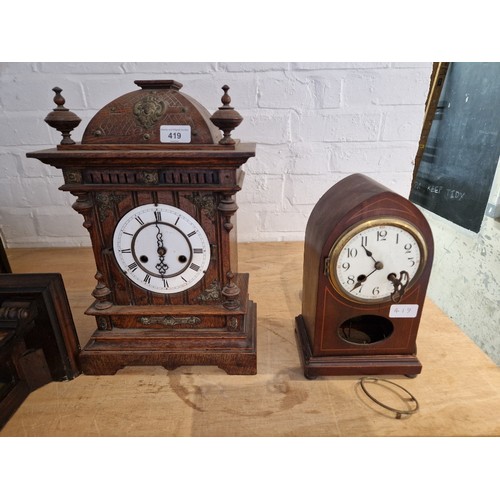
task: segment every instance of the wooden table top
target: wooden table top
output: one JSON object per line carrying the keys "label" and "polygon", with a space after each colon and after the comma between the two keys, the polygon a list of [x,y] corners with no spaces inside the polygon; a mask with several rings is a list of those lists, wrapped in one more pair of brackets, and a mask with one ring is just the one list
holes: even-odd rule
{"label": "wooden table top", "polygon": [[[431,300],[426,301],[417,342],[419,359],[424,367],[422,373],[414,379],[396,375],[389,378],[412,393],[419,403],[419,411],[411,416],[398,419],[369,401],[359,388],[359,377],[322,377],[309,381],[303,376],[294,333],[294,317],[301,312],[303,242],[251,243],[239,245],[239,272],[250,272],[250,298],[257,303],[258,373],[253,376],[230,376],[216,367],[181,367],[170,372],[161,367],[128,367],[111,376],[80,376],[71,381],[51,383],[33,392],[0,432],[0,436],[500,436],[500,369]],[[80,341],[83,346],[95,328],[94,318],[83,314],[92,301],[95,267],[90,247],[61,249],[7,249],[13,273],[55,272],[62,273]]]}

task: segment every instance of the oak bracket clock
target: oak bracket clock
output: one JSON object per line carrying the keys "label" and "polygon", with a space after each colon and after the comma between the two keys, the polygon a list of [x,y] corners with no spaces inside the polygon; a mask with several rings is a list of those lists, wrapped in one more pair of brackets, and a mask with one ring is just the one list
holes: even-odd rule
{"label": "oak bracket clock", "polygon": [[242,188],[244,175],[241,166],[255,154],[255,145],[232,139],[231,132],[243,119],[232,106],[227,86],[223,87],[222,104],[212,116],[199,102],[180,91],[182,84],[172,80],[142,80],[135,82],[139,88],[116,99],[102,108],[90,121],[79,144],[72,140],[71,132],[81,120],[66,107],[59,87],[54,88],[56,108],[44,120],[63,134],[63,138],[57,148],[29,153],[28,156],[62,170],[64,182],[60,189],[77,196],[73,208],[85,218],[83,225],[89,231],[96,264],[94,300],[85,314],[95,316],[97,328],[78,356],[83,374],[111,374],[128,365],[161,365],[170,370],[182,365],[216,365],[230,374],[256,374],[256,306],[248,297],[249,274],[238,272],[235,223],[237,207],[235,195]]}
{"label": "oak bracket clock", "polygon": [[424,216],[411,202],[363,174],[354,174],[337,183],[322,196],[312,211],[306,227],[302,300],[302,314],[296,317],[296,336],[304,373],[307,378],[334,375],[367,375],[396,374],[414,376],[421,372],[422,366],[416,355],[416,339],[433,259],[433,240],[431,230]]}

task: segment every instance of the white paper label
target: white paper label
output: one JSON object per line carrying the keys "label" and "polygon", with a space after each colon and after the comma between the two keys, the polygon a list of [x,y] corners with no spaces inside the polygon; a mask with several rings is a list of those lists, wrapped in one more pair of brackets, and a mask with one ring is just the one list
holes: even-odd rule
{"label": "white paper label", "polygon": [[160,143],[191,143],[191,125],[162,125],[160,128]]}
{"label": "white paper label", "polygon": [[390,310],[389,317],[394,318],[413,318],[417,316],[419,305],[417,304],[392,304]]}

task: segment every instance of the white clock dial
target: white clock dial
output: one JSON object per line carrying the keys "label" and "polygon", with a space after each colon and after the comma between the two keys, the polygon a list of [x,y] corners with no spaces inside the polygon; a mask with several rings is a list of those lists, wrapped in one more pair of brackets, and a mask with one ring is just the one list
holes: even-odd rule
{"label": "white clock dial", "polygon": [[123,216],[116,226],[113,238],[113,249],[118,265],[130,280],[142,288],[156,293],[169,294],[181,292],[190,288],[200,281],[207,269],[210,261],[210,247],[208,239],[204,231],[197,221],[180,209],[164,204],[148,204],[135,208]]}
{"label": "white clock dial", "polygon": [[333,247],[330,253],[329,275],[332,283],[342,295],[360,302],[380,302],[399,299],[397,294],[411,287],[412,283],[422,270],[426,256],[426,248],[420,233],[411,225],[404,221],[392,218],[386,218],[361,223],[344,234]]}

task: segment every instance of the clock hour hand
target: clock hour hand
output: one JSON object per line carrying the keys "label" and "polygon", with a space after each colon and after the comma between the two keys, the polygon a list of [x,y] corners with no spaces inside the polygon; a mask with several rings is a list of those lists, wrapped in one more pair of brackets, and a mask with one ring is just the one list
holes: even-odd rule
{"label": "clock hour hand", "polygon": [[362,247],[365,251],[367,256],[371,258],[372,258],[372,260],[376,263],[377,263],[376,259],[373,256],[372,252],[367,249],[362,243],[361,245]]}
{"label": "clock hour hand", "polygon": [[375,268],[379,263],[375,257],[374,257],[372,252],[361,243],[361,247],[362,246],[364,251],[365,251],[367,256],[371,258],[375,264]]}
{"label": "clock hour hand", "polygon": [[388,280],[391,281],[394,287],[394,291],[391,294],[391,300],[396,303],[399,303],[405,292],[407,286],[409,282],[409,273],[404,270],[400,272],[400,276],[398,279],[395,273],[390,273],[387,277]]}
{"label": "clock hour hand", "polygon": [[370,273],[371,275],[374,271],[383,269],[384,266],[382,262],[381,261],[377,261],[373,256],[373,253],[366,248],[362,243],[361,245],[362,247],[365,251],[367,256],[371,258],[374,262],[374,264],[375,270]]}

